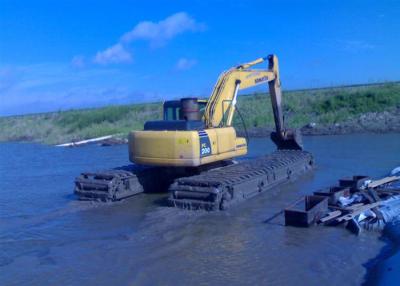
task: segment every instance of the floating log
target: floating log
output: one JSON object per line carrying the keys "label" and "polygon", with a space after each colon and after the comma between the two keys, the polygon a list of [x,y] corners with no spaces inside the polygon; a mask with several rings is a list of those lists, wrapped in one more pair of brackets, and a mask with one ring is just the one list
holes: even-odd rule
{"label": "floating log", "polygon": [[106,140],[111,138],[116,135],[107,135],[109,136],[105,136],[89,139],[83,140],[75,142],[71,142],[57,145],[55,146],[59,147],[72,147],[95,142]]}

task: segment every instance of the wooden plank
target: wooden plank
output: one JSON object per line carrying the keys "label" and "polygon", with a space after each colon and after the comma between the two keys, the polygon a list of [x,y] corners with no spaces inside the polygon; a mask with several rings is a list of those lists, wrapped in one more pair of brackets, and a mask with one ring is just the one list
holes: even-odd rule
{"label": "wooden plank", "polygon": [[381,202],[383,201],[379,201],[374,203],[365,205],[360,207],[356,209],[351,213],[338,218],[337,220],[338,222],[351,220],[352,219],[356,216],[360,214],[365,211],[378,206],[383,203]]}
{"label": "wooden plank", "polygon": [[386,184],[395,181],[400,180],[400,176],[390,176],[377,180],[373,181],[367,184],[367,187],[370,188],[375,188],[384,184]]}
{"label": "wooden plank", "polygon": [[363,206],[365,204],[363,203],[357,203],[355,204],[354,204],[348,207],[347,209],[351,210],[355,210],[358,209],[358,208]]}
{"label": "wooden plank", "polygon": [[328,214],[328,215],[320,219],[320,222],[323,223],[333,219],[341,215],[343,213],[339,210],[335,210],[337,211],[333,211],[329,213]]}

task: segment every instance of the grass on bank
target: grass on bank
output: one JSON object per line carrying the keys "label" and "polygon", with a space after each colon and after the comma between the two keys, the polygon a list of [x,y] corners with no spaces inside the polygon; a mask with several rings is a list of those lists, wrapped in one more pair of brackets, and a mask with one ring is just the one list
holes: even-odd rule
{"label": "grass on bank", "polygon": [[[400,107],[400,83],[386,83],[381,85],[350,87],[343,87],[283,92],[283,106],[286,122],[288,126],[297,127],[301,127],[311,122],[324,125],[340,123],[368,112],[375,112],[392,111]],[[269,97],[264,94],[256,94],[254,95],[241,97],[238,101],[238,107],[244,118],[245,123],[248,128],[265,127],[273,127],[273,115]],[[240,117],[236,116],[235,121],[239,124]]]}
{"label": "grass on bank", "polygon": [[162,104],[152,104],[138,104],[118,106],[111,106],[93,109],[64,111],[49,113],[20,116],[13,116],[0,118],[0,141],[32,141],[43,142],[49,144],[61,143],[113,134],[126,134],[131,130],[138,130],[142,128],[145,121],[155,119],[161,119]]}
{"label": "grass on bank", "polygon": [[[51,144],[60,143],[112,134],[126,134],[131,130],[141,130],[145,121],[161,119],[162,115],[162,103],[148,103],[105,107],[95,109],[75,110],[22,116],[0,117],[0,141],[35,141]],[[400,83],[386,83],[381,85],[350,87],[345,87],[283,92],[285,120],[290,127],[301,127],[311,122],[319,124],[329,124],[340,123],[365,113],[374,112],[391,111],[400,107]],[[269,97],[265,94],[258,93],[251,95],[239,97],[237,106],[243,116],[247,128],[268,127],[273,127],[273,116]],[[239,129],[243,126],[239,116],[235,116],[235,124]]]}

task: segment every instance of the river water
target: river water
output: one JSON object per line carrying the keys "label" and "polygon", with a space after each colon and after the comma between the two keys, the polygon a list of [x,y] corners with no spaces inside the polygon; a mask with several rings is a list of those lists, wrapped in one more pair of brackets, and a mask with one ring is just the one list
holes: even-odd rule
{"label": "river water", "polygon": [[[108,285],[245,285],[358,285],[363,281],[372,284],[385,280],[385,285],[395,284],[399,258],[388,245],[388,239],[377,233],[363,233],[358,237],[341,228],[317,227],[306,229],[283,226],[283,216],[270,219],[292,201],[319,188],[335,184],[340,177],[357,174],[367,174],[374,177],[382,176],[400,163],[400,134],[381,135],[363,134],[361,135],[310,137],[304,138],[306,149],[314,154],[317,165],[315,171],[293,182],[272,190],[223,212],[208,213],[200,211],[193,212],[165,207],[158,204],[165,194],[140,195],[121,202],[109,204],[77,201],[72,191],[74,177],[83,171],[104,169],[128,164],[126,146],[101,147],[94,145],[76,148],[62,148],[26,143],[1,143],[0,149],[0,285],[76,285],[85,284]],[[268,139],[251,139],[249,158],[273,151],[273,147]],[[395,225],[390,230],[398,240],[399,226]]]}

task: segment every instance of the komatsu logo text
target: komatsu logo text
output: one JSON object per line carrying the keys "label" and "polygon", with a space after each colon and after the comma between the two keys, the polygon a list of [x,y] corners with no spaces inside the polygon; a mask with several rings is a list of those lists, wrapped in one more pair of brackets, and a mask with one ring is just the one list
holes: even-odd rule
{"label": "komatsu logo text", "polygon": [[207,156],[210,156],[212,152],[211,147],[210,140],[207,133],[203,130],[199,131],[198,132],[198,133],[200,141],[200,158]]}
{"label": "komatsu logo text", "polygon": [[260,78],[256,78],[255,81],[256,84],[266,81],[268,81],[268,77],[266,76],[264,76]]}

